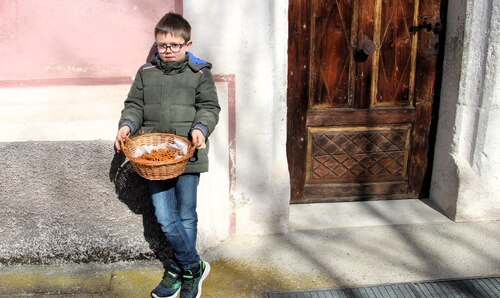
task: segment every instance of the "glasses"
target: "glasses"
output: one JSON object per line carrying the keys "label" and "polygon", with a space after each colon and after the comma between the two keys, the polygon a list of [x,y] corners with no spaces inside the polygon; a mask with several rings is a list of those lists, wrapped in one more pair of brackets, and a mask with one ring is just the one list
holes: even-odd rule
{"label": "glasses", "polygon": [[185,47],[186,43],[179,44],[173,43],[168,45],[168,44],[159,43],[161,44],[155,43],[159,53],[165,53],[169,47],[172,53],[179,53],[183,47],[184,45]]}

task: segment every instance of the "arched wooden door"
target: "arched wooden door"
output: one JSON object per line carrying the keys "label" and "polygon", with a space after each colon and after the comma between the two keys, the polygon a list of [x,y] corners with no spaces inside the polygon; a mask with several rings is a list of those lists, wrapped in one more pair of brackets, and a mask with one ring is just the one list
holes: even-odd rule
{"label": "arched wooden door", "polygon": [[292,203],[346,201],[372,199],[416,198],[421,195],[423,181],[428,173],[429,160],[428,156],[435,89],[437,75],[439,40],[442,31],[441,0],[295,0],[290,2],[289,13],[288,137],[287,150],[292,187]]}

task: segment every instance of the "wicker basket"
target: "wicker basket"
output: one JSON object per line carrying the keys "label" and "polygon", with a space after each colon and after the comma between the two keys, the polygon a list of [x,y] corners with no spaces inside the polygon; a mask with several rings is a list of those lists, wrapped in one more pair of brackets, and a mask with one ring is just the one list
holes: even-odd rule
{"label": "wicker basket", "polygon": [[[183,173],[187,162],[193,155],[195,148],[189,140],[183,137],[172,134],[160,133],[150,133],[137,136],[131,139],[126,139],[122,144],[123,151],[125,155],[130,161],[136,172],[141,176],[149,180],[163,180],[175,178]],[[158,145],[163,143],[174,144],[174,139],[179,139],[188,145],[188,150],[187,154],[180,158],[170,161],[150,161],[133,157],[134,153],[138,147],[145,145]]]}

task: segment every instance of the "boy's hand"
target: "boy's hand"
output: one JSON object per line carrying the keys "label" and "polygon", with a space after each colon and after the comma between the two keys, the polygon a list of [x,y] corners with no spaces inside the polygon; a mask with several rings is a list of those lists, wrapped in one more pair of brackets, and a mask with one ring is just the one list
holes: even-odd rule
{"label": "boy's hand", "polygon": [[120,128],[117,134],[116,140],[115,143],[115,147],[118,152],[120,152],[122,148],[121,147],[121,141],[125,140],[130,134],[130,129],[129,127],[125,125]]}
{"label": "boy's hand", "polygon": [[200,149],[204,149],[206,148],[205,137],[203,133],[198,129],[194,129],[191,133],[192,140],[196,147],[196,148]]}

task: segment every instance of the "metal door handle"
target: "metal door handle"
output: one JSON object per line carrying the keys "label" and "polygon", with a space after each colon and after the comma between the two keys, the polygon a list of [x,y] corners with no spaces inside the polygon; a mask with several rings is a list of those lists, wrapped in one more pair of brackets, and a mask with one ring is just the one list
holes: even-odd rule
{"label": "metal door handle", "polygon": [[355,61],[359,62],[363,62],[367,60],[369,56],[373,54],[375,50],[375,45],[372,40],[371,40],[367,37],[366,37],[362,40],[361,40],[356,48],[355,55]]}
{"label": "metal door handle", "polygon": [[363,40],[362,40],[358,47],[358,51],[362,51],[365,55],[369,55],[373,54],[375,50],[375,46],[372,40],[371,40],[367,38]]}

